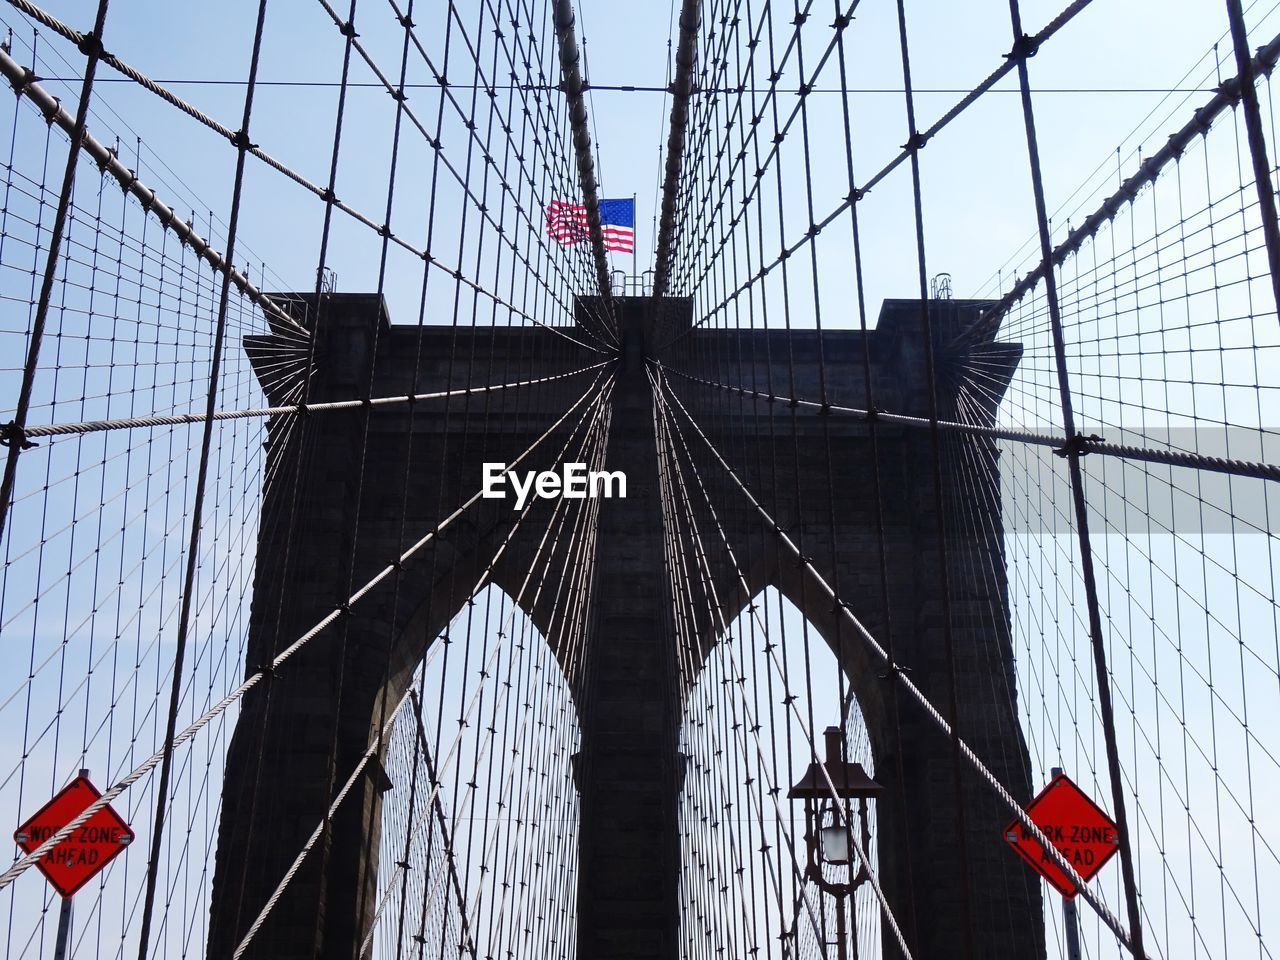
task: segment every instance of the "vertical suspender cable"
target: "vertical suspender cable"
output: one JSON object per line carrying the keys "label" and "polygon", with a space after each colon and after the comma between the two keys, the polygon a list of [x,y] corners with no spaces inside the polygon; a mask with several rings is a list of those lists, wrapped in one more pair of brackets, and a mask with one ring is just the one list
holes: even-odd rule
{"label": "vertical suspender cable", "polygon": [[50,236],[44,273],[29,343],[14,419],[7,425],[0,427],[0,441],[9,447],[3,477],[0,481],[0,541],[4,534],[9,506],[13,496],[18,458],[22,450],[30,445],[23,430],[29,409],[44,331],[47,321],[53,285],[72,195],[81,142],[84,136],[95,74],[103,49],[101,41],[109,0],[100,0],[93,32],[82,37],[80,45],[86,56],[86,65],[58,201]]}
{"label": "vertical suspender cable", "polygon": [[1272,288],[1278,315],[1280,317],[1280,231],[1270,164],[1257,95],[1255,65],[1249,53],[1247,32],[1240,0],[1227,0],[1227,8],[1240,88],[1240,101],[1244,109],[1245,122],[1268,257]]}
{"label": "vertical suspender cable", "polygon": [[[226,328],[231,278],[229,270],[222,277],[215,336],[206,401],[206,410],[198,469],[175,649],[171,691],[149,861],[138,951],[139,960],[147,959],[152,920],[173,753],[173,742],[181,693],[185,652],[189,631],[204,500],[207,486],[212,434]],[[234,142],[237,150],[237,163],[228,220],[226,259],[228,264],[234,262],[236,236],[243,186],[246,155],[250,145],[249,128],[262,40],[267,0],[260,0],[241,125]]]}
{"label": "vertical suspender cable", "polygon": [[1117,741],[1109,672],[1106,657],[1080,460],[1082,452],[1072,440],[1077,434],[1065,352],[1065,346],[1035,125],[1027,64],[1027,41],[1022,32],[1019,0],[1009,0],[1015,47],[1010,55],[1017,63],[1040,245],[1064,428],[1068,441],[1064,449],[1068,464],[1085,590],[1091,641],[1110,782],[1131,940],[1127,945],[1135,957],[1145,958],[1142,942],[1142,919],[1138,900]]}
{"label": "vertical suspender cable", "polygon": [[963,935],[962,954],[969,960],[977,960],[972,892],[969,870],[967,824],[963,790],[963,767],[952,614],[952,597],[947,544],[945,498],[942,483],[942,459],[933,336],[926,265],[919,152],[922,142],[916,127],[904,0],[898,0],[897,7],[909,141],[907,147],[910,157],[921,308],[921,325],[926,369],[932,468],[938,547],[939,581],[943,622],[944,655],[947,668],[947,691],[950,711],[953,779],[958,860],[960,867]]}

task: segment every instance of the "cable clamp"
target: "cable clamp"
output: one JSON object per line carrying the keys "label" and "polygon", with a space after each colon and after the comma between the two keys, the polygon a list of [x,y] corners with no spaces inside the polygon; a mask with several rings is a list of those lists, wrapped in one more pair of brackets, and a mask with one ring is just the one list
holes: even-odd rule
{"label": "cable clamp", "polygon": [[864,418],[865,422],[873,423],[878,422],[880,418],[880,412],[877,407],[873,405],[869,405]]}
{"label": "cable clamp", "polygon": [[832,28],[838,32],[843,30],[850,25],[854,18],[852,14],[838,14],[831,25]]}
{"label": "cable clamp", "polygon": [[230,139],[230,143],[239,149],[246,150],[255,149],[258,145],[250,141],[246,130],[242,129],[236,132]]}
{"label": "cable clamp", "polygon": [[29,449],[37,445],[28,438],[25,428],[14,420],[0,427],[0,445],[15,449]]}
{"label": "cable clamp", "polygon": [[100,159],[97,163],[100,173],[105,173],[110,164],[117,158],[117,149],[114,147],[108,147],[106,150],[106,158]]}
{"label": "cable clamp", "polygon": [[886,670],[876,676],[880,680],[899,679],[905,679],[908,674],[912,672],[911,668],[900,664],[894,661],[890,661],[886,666]]}
{"label": "cable clamp", "polygon": [[353,19],[343,23],[338,27],[341,34],[351,40],[356,39],[359,35],[355,28]]}
{"label": "cable clamp", "polygon": [[1016,39],[1009,53],[1005,55],[1005,59],[1014,60],[1025,60],[1035,55],[1038,51],[1039,44],[1029,36],[1025,34]]}
{"label": "cable clamp", "polygon": [[97,35],[91,32],[85,32],[77,43],[77,47],[81,53],[88,57],[100,57],[105,53],[105,49]]}
{"label": "cable clamp", "polygon": [[1065,458],[1073,456],[1078,457],[1086,455],[1090,452],[1089,446],[1094,443],[1103,442],[1103,438],[1095,434],[1085,435],[1077,433],[1060,447],[1054,450],[1054,455]]}
{"label": "cable clamp", "polygon": [[276,679],[277,676],[274,664],[270,660],[253,667],[253,674],[260,676],[268,682]]}
{"label": "cable clamp", "polygon": [[918,131],[914,131],[906,144],[903,145],[902,149],[912,152],[917,152],[925,146],[926,138]]}
{"label": "cable clamp", "polygon": [[10,81],[16,95],[20,97],[24,94],[30,85],[36,83],[39,79],[38,75],[30,68],[22,67],[20,79],[19,77]]}

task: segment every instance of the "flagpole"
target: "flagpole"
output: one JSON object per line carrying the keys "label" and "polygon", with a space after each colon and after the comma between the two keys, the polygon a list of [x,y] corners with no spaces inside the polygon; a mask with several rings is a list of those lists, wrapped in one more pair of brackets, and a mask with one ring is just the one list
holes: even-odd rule
{"label": "flagpole", "polygon": [[[633,277],[638,278],[638,221],[636,199],[637,201],[637,194],[633,192],[632,220],[633,240]],[[643,296],[643,290],[639,289],[638,294]]]}

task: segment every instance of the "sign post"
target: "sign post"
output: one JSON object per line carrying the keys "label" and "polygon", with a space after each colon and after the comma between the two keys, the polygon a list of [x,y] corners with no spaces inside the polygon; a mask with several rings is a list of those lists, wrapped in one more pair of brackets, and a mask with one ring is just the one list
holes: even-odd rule
{"label": "sign post", "polygon": [[68,897],[63,899],[60,907],[58,927],[56,936],[54,960],[66,960],[71,928],[73,899]]}
{"label": "sign post", "polygon": [[[36,866],[62,898],[53,960],[67,960],[72,917],[72,897],[133,841],[134,835],[128,824],[108,805],[101,808],[37,862]],[[15,831],[14,840],[24,853],[30,854],[102,796],[89,779],[89,770],[81,769],[77,777]]]}
{"label": "sign post", "polygon": [[[1062,908],[1065,932],[1066,960],[1081,960],[1081,949],[1078,917],[1076,904],[1074,898],[1063,896],[1062,901]],[[1064,774],[1063,768],[1055,767],[1051,771],[1051,777],[1056,778]]]}

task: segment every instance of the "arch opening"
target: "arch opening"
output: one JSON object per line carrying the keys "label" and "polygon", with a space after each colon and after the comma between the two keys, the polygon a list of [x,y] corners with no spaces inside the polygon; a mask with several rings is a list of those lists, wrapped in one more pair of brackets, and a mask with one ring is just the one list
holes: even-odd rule
{"label": "arch opening", "polygon": [[[830,639],[778,588],[770,585],[756,594],[710,650],[686,701],[679,746],[687,761],[679,817],[682,857],[680,900],[682,955],[696,956],[708,948],[736,956],[773,953],[781,936],[784,956],[825,955],[838,941],[836,897],[822,889],[808,870],[804,803],[786,798],[789,789],[824,752],[823,730],[832,725],[843,728],[846,758],[874,777],[876,767],[871,735],[853,686],[837,661]],[[848,895],[845,937],[850,956],[877,957],[881,954],[880,908],[870,885],[864,882]],[[875,802],[868,805],[869,856],[872,869],[879,869]],[[849,883],[851,867],[821,865],[827,883]]]}
{"label": "arch opening", "polygon": [[473,955],[571,957],[575,952],[579,801],[573,782],[573,763],[582,739],[573,695],[552,647],[527,612],[501,587],[491,583],[473,596],[431,640],[394,701],[399,702],[381,753],[380,802],[376,817],[376,905],[360,956],[375,958],[403,957],[410,948],[427,958],[462,951]]}

